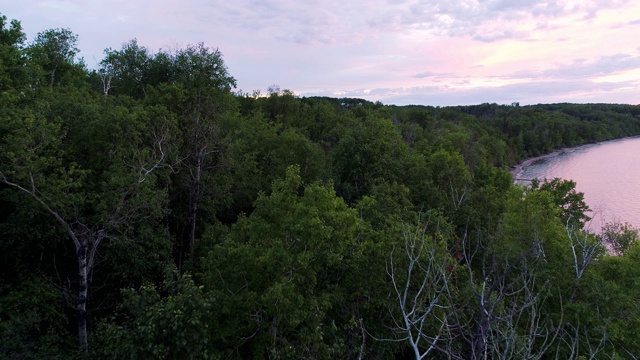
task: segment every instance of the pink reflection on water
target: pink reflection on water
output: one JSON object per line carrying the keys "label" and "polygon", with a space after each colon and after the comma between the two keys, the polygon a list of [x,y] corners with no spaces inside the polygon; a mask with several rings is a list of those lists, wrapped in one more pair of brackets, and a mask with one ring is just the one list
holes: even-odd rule
{"label": "pink reflection on water", "polygon": [[528,178],[551,179],[556,177],[576,181],[576,190],[585,193],[585,201],[593,211],[588,215],[593,218],[588,227],[591,232],[599,233],[604,223],[617,221],[628,222],[635,227],[640,227],[640,137],[635,137],[584,146],[568,150],[525,167],[519,175],[519,178]]}

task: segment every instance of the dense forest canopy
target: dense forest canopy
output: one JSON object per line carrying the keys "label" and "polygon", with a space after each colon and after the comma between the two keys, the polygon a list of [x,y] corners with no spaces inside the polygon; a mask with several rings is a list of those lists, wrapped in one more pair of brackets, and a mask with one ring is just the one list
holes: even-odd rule
{"label": "dense forest canopy", "polygon": [[515,186],[508,168],[523,159],[565,147],[640,134],[640,106],[608,104],[481,105],[452,107],[394,106],[357,99],[297,96],[274,85],[266,95],[239,92],[219,50],[200,44],[153,52],[133,39],[118,49],[107,49],[98,69],[88,69],[78,56],[77,36],[68,29],[46,30],[28,42],[19,22],[0,15],[0,354],[8,359],[185,359],[337,358],[348,359],[592,359],[596,358],[629,359],[640,357],[640,275],[637,230],[626,224],[608,224],[599,236],[583,231],[589,210],[573,182],[557,179]]}

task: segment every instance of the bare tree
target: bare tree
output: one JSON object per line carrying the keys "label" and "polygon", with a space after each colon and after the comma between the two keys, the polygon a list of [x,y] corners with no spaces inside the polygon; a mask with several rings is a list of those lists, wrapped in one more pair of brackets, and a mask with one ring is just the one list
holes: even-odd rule
{"label": "bare tree", "polygon": [[567,223],[565,227],[567,236],[570,242],[574,265],[574,271],[576,279],[581,279],[587,267],[598,253],[602,250],[602,240],[594,240],[594,237],[585,232],[576,230],[575,227]]}
{"label": "bare tree", "polygon": [[104,66],[97,72],[100,77],[103,89],[103,93],[106,97],[107,96],[111,88],[111,84],[114,77],[113,66],[109,64],[109,65]]}
{"label": "bare tree", "polygon": [[531,252],[523,249],[522,253],[514,257],[499,255],[496,244],[484,243],[479,239],[471,242],[466,236],[463,240],[463,254],[467,269],[469,287],[474,295],[469,305],[472,309],[476,309],[471,329],[460,329],[461,337],[470,351],[464,358],[471,359],[497,358],[502,359],[516,358],[525,359],[538,359],[547,351],[558,334],[558,326],[549,319],[544,318],[540,311],[544,300],[540,294],[547,284],[536,285],[535,260],[531,261],[528,257],[533,255],[535,259],[540,252],[541,244],[531,244]]}
{"label": "bare tree", "polygon": [[449,256],[445,244],[441,244],[428,234],[427,228],[436,226],[428,223],[404,232],[406,258],[401,262],[393,253],[386,269],[393,286],[395,301],[394,312],[395,330],[402,334],[400,340],[407,341],[416,359],[423,359],[434,353],[439,353],[450,359],[540,359],[547,353],[559,335],[562,320],[548,318],[542,310],[547,299],[548,282],[538,283],[536,261],[543,261],[540,255],[542,244],[532,244],[520,253],[508,255],[502,254],[496,241],[477,238],[472,241],[465,235],[461,241],[462,251],[459,265]]}
{"label": "bare tree", "polygon": [[400,318],[395,319],[396,330],[403,334],[401,339],[408,341],[416,359],[423,359],[439,346],[439,342],[444,342],[449,339],[443,339],[447,333],[447,317],[451,310],[449,287],[452,263],[441,245],[439,248],[436,240],[426,234],[428,223],[424,226],[418,226],[414,229],[406,229],[404,233],[406,261],[406,268],[402,267],[394,261],[394,254],[392,253],[387,268],[387,273],[393,285]]}
{"label": "bare tree", "polygon": [[[588,329],[578,322],[576,325],[566,324],[563,336],[561,338],[563,344],[569,349],[569,353],[565,356],[568,360],[587,359],[592,360],[594,359],[607,358],[613,359],[617,357],[611,355],[609,356],[603,352],[608,341],[608,336],[604,330],[596,341],[592,341]],[[585,345],[586,349],[582,349],[581,345]]]}
{"label": "bare tree", "polygon": [[177,155],[177,151],[171,146],[171,129],[166,126],[161,126],[161,127],[153,130],[154,145],[149,154],[144,154],[138,157],[132,165],[132,167],[139,169],[139,177],[138,182],[141,183],[145,181],[146,177],[155,171],[166,167],[170,172],[174,172],[176,165],[182,161]]}

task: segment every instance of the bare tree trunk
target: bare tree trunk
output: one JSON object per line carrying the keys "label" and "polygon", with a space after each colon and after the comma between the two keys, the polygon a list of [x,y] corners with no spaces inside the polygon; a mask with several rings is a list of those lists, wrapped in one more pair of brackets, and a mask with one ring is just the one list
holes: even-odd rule
{"label": "bare tree trunk", "polygon": [[76,253],[78,265],[79,282],[78,295],[76,302],[77,312],[78,330],[79,346],[86,352],[88,348],[87,323],[87,306],[91,275],[93,270],[95,255],[100,244],[107,235],[106,230],[102,229],[97,231],[93,231],[84,224],[78,222],[78,226],[75,232],[77,240],[76,245]]}
{"label": "bare tree trunk", "polygon": [[476,326],[475,335],[472,342],[471,352],[468,358],[474,360],[485,358],[486,352],[489,323],[483,307],[478,316],[478,318]]}
{"label": "bare tree trunk", "polygon": [[[78,265],[78,274],[79,278],[78,295],[76,301],[78,340],[80,348],[86,352],[88,348],[87,321],[87,304],[91,273],[94,265],[95,256],[102,240],[107,237],[107,231],[103,228],[94,232],[86,225],[78,221],[73,225],[62,217],[58,211],[52,209],[39,195],[32,180],[32,185],[30,189],[9,181],[0,170],[0,182],[17,189],[22,192],[27,194],[37,202],[42,205],[47,212],[62,226],[73,243],[76,251],[76,258]],[[121,209],[119,207],[111,216],[109,221],[112,225],[117,223],[116,216]]]}
{"label": "bare tree trunk", "polygon": [[53,87],[55,80],[55,76],[56,68],[54,67],[55,68],[50,71],[50,82],[49,86],[52,87]]}
{"label": "bare tree trunk", "polygon": [[87,331],[87,312],[86,308],[89,284],[89,275],[90,269],[88,268],[87,257],[87,248],[88,242],[86,238],[81,237],[79,246],[76,253],[77,255],[77,260],[79,268],[79,285],[77,301],[77,321],[79,345],[85,352],[88,348]]}
{"label": "bare tree trunk", "polygon": [[103,92],[105,96],[107,96],[110,90],[111,86],[111,82],[113,77],[111,74],[105,73],[100,73],[100,76],[103,87]]}
{"label": "bare tree trunk", "polygon": [[[66,231],[75,246],[76,252],[76,259],[78,263],[79,284],[78,295],[76,302],[79,344],[82,349],[86,351],[88,347],[87,332],[87,313],[86,309],[89,281],[90,268],[92,261],[87,261],[87,254],[90,234],[84,225],[81,226],[83,231],[79,237],[77,231],[73,229],[69,223],[56,211],[51,208],[37,193],[33,180],[31,189],[26,188],[11,182],[0,171],[0,181],[5,184],[13,187],[30,196],[44,207]],[[96,248],[100,241],[96,241],[93,246]],[[92,248],[91,255],[96,254]]]}
{"label": "bare tree trunk", "polygon": [[[110,213],[105,214],[106,218],[98,221],[91,226],[82,223],[78,210],[75,206],[68,207],[66,214],[63,208],[55,209],[48,200],[46,195],[41,193],[37,188],[34,175],[29,170],[22,174],[22,185],[9,180],[4,172],[0,168],[0,183],[16,189],[18,191],[29,196],[54,218],[57,223],[62,227],[73,244],[76,252],[76,259],[78,266],[78,289],[75,307],[77,314],[78,342],[81,349],[86,352],[88,348],[87,307],[90,283],[95,257],[102,241],[107,238],[109,229],[121,226],[129,220],[129,214],[123,214],[126,208],[126,199],[131,196],[136,187],[130,187],[123,193],[121,198],[113,204]],[[158,152],[154,151],[154,157],[148,163],[141,166],[140,175],[137,184],[144,182],[146,177],[158,168],[162,167],[166,157],[163,145],[168,139],[168,134],[164,133],[157,140]],[[55,67],[51,74],[53,82],[55,71]],[[65,196],[65,193],[61,193],[57,196]],[[29,152],[34,153],[33,149],[28,149]],[[132,185],[136,184],[135,179]]]}

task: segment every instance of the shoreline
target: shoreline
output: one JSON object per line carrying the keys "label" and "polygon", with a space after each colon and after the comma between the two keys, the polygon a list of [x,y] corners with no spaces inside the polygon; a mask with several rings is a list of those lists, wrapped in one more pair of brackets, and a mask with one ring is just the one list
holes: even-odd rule
{"label": "shoreline", "polygon": [[543,155],[538,156],[525,159],[517,164],[510,167],[509,171],[513,178],[514,182],[521,181],[530,181],[533,179],[527,179],[519,177],[522,172],[529,166],[533,163],[537,161],[542,160],[562,154],[566,152],[570,152],[584,147],[597,145],[609,142],[622,140],[640,137],[640,135],[629,136],[620,138],[607,140],[591,143],[584,144],[572,147],[565,147],[551,152]]}
{"label": "shoreline", "polygon": [[550,153],[534,157],[528,158],[517,164],[513,166],[511,166],[509,171],[514,181],[530,181],[530,179],[519,178],[519,175],[529,166],[534,162],[542,160],[559,155],[565,152],[576,149],[585,145],[579,145],[581,146],[570,148],[564,148],[557,150],[555,150]]}

